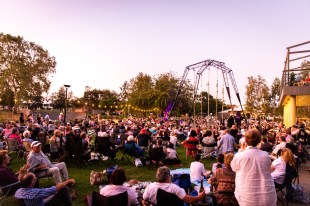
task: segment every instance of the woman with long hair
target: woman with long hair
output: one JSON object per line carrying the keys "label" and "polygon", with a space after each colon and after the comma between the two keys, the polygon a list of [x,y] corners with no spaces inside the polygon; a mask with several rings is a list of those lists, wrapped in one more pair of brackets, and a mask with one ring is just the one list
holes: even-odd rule
{"label": "woman with long hair", "polygon": [[52,159],[56,159],[60,157],[60,155],[59,150],[61,145],[60,143],[61,131],[57,129],[55,131],[54,129],[54,134],[50,139],[49,141],[50,145],[50,152]]}
{"label": "woman with long hair", "polygon": [[291,150],[287,148],[283,148],[282,150],[281,148],[281,156],[280,156],[272,162],[271,167],[271,171],[272,171],[271,175],[274,181],[276,186],[278,185],[282,185],[284,183],[286,171],[286,167],[287,163],[289,166],[295,167],[295,162],[296,164],[295,158]]}

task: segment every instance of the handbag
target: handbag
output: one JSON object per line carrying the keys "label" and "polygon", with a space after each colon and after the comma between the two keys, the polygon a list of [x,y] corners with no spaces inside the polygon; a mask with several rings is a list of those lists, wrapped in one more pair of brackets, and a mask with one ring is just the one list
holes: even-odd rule
{"label": "handbag", "polygon": [[90,174],[90,184],[93,185],[98,185],[103,183],[105,178],[107,174],[106,170],[105,170],[101,172],[97,172],[92,170]]}
{"label": "handbag", "polygon": [[134,160],[135,164],[135,166],[138,167],[142,167],[143,166],[142,162],[140,158],[135,158],[135,162]]}

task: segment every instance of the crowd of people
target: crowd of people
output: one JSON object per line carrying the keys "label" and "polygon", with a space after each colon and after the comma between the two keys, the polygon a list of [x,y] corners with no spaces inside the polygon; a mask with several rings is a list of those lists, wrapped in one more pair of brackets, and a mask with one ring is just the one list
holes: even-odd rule
{"label": "crowd of people", "polygon": [[[92,160],[92,152],[98,153],[115,161],[117,152],[124,149],[133,148],[144,164],[148,161],[159,166],[156,173],[157,182],[149,185],[143,195],[144,202],[157,203],[156,196],[158,188],[174,194],[184,202],[189,203],[203,200],[205,196],[204,192],[199,193],[198,196],[191,196],[183,189],[171,182],[169,165],[179,165],[181,161],[177,153],[177,147],[185,147],[187,156],[193,157],[190,167],[190,177],[192,181],[208,179],[209,183],[214,187],[216,199],[219,205],[276,205],[276,186],[283,184],[287,164],[293,167],[298,163],[302,162],[304,157],[304,146],[309,144],[309,132],[307,128],[307,123],[286,128],[281,123],[262,121],[241,121],[235,124],[225,125],[210,125],[206,119],[194,120],[190,118],[171,118],[167,121],[160,118],[129,118],[117,120],[105,120],[98,118],[76,119],[67,124],[63,122],[60,115],[59,120],[51,121],[48,114],[35,118],[29,114],[26,120],[22,113],[18,122],[5,122],[0,124],[1,139],[4,143],[6,139],[17,139],[18,147],[25,151],[23,142],[28,142],[32,145],[25,164],[16,174],[8,168],[10,158],[5,150],[0,152],[0,169],[1,173],[0,180],[3,185],[19,182],[11,192],[18,199],[23,199],[26,205],[52,205],[61,200],[66,205],[72,205],[71,199],[76,197],[71,185],[75,185],[75,179],[70,179],[65,161],[69,158],[86,163]],[[128,205],[138,205],[136,194],[122,184],[126,181],[125,171],[120,167],[112,173],[110,186],[106,186],[99,193],[105,196],[112,196],[127,191],[128,195]],[[52,176],[55,186],[48,188],[36,188],[38,179],[46,176]],[[204,164],[200,162],[201,158],[210,158],[217,157],[217,161],[210,170],[206,170]],[[147,153],[154,149],[158,152],[155,159],[147,159]],[[72,193],[70,196],[67,185],[71,187]],[[34,195],[38,193],[43,195]]]}

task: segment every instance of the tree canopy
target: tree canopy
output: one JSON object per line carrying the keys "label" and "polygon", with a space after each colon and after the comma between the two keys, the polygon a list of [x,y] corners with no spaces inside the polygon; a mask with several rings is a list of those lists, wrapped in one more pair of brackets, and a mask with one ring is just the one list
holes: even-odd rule
{"label": "tree canopy", "polygon": [[15,105],[17,104],[22,100],[26,101],[34,98],[49,90],[51,83],[49,79],[48,80],[49,75],[56,72],[56,62],[55,57],[51,56],[47,50],[33,42],[26,41],[23,37],[0,33],[0,92],[10,91],[13,93]]}
{"label": "tree canopy", "polygon": [[246,101],[245,99],[246,105],[246,109],[249,113],[253,114],[258,115],[261,113],[269,113],[270,111],[270,96],[269,92],[270,90],[266,83],[265,79],[259,75],[257,78],[256,78],[252,76],[248,77],[248,83],[246,86]]}

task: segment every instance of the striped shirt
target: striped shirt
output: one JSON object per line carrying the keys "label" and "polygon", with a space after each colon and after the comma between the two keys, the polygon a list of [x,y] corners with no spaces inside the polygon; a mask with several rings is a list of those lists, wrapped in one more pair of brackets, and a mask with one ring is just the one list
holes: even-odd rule
{"label": "striped shirt", "polygon": [[56,194],[56,186],[53,186],[49,188],[21,188],[16,191],[15,196],[16,199],[22,199],[24,202],[26,206],[44,206],[45,204],[44,199],[52,195]]}

